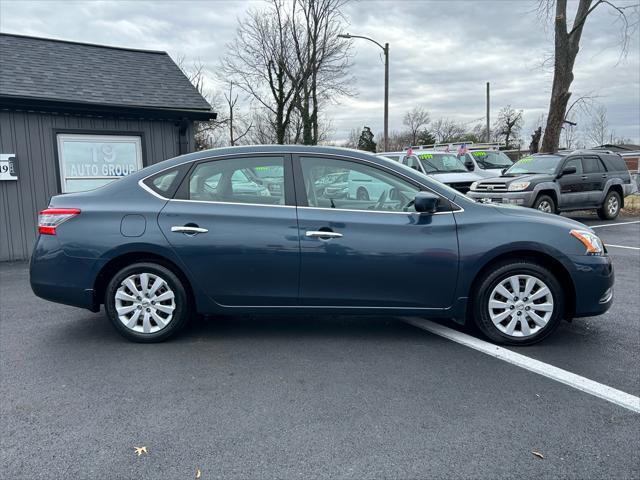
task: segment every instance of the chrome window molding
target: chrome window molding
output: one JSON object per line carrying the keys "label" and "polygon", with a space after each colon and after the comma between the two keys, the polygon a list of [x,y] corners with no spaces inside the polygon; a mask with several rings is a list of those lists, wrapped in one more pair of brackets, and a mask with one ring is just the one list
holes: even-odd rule
{"label": "chrome window molding", "polygon": [[212,201],[200,200],[178,199],[164,199],[173,202],[185,202],[194,203],[217,204],[229,205],[252,206],[267,207],[290,208],[296,208],[296,206],[292,205],[265,204],[252,203],[236,202]]}
{"label": "chrome window molding", "polygon": [[[308,152],[302,151],[289,151],[280,153],[272,152],[258,152],[229,154],[186,160],[178,164],[172,165],[159,171],[149,175],[139,180],[138,183],[143,189],[157,197],[166,201],[191,201],[209,203],[226,203],[238,205],[252,205],[271,206],[273,205],[253,204],[248,204],[229,202],[214,202],[178,199],[170,199],[162,196],[155,192],[143,182],[150,177],[161,173],[167,170],[179,167],[188,163],[220,159],[220,160],[237,157],[245,157],[251,155],[291,155],[308,156],[313,155]],[[366,163],[390,173],[404,178],[412,183],[417,184],[434,194],[445,199],[457,208],[449,212],[438,212],[435,214],[450,213],[459,213],[464,212],[463,208],[452,200],[450,200],[439,193],[433,190],[428,186],[404,174],[393,169],[368,160],[334,153],[322,154],[318,153],[317,156],[332,157],[337,157],[354,161]],[[317,207],[297,207],[300,208],[319,208]],[[393,212],[376,212],[379,213],[395,213]],[[284,205],[284,207],[296,207],[294,206]],[[343,209],[327,209],[330,210],[345,210]],[[366,210],[354,210],[363,212]],[[394,212],[397,213],[406,213],[404,212]]]}
{"label": "chrome window molding", "polygon": [[[302,206],[296,207],[300,209],[317,210],[322,210],[335,212],[340,211],[351,212],[366,213],[389,214],[411,215],[418,214],[422,213],[415,211],[400,212],[396,211],[372,210],[365,210],[338,208],[312,207]],[[464,212],[464,209],[460,208],[459,210],[455,210],[439,212],[432,213],[431,215],[435,215],[450,214]]]}

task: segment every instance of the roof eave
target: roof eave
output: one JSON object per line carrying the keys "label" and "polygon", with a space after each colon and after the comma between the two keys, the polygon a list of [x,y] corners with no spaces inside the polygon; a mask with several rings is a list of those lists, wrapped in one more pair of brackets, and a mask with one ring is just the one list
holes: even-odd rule
{"label": "roof eave", "polygon": [[179,108],[104,104],[32,97],[24,97],[0,94],[0,109],[13,109],[64,113],[107,116],[126,116],[139,118],[170,119],[179,119],[186,118],[190,120],[205,121],[216,119],[218,114],[209,109]]}

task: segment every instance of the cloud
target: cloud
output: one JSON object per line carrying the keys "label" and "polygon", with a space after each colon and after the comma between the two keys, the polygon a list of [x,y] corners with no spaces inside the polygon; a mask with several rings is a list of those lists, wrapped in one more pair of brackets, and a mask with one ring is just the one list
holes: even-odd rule
{"label": "cloud", "polygon": [[[417,104],[426,107],[434,118],[445,116],[471,124],[484,116],[486,82],[491,82],[493,116],[503,106],[509,104],[525,112],[524,138],[534,129],[536,119],[548,109],[552,74],[539,66],[552,49],[552,30],[546,21],[537,17],[535,1],[395,1],[351,2],[344,10],[349,25],[344,28],[352,34],[364,35],[390,44],[390,130],[399,130],[404,113]],[[146,49],[166,50],[176,58],[180,53],[190,60],[200,60],[207,66],[211,80],[227,43],[233,40],[238,20],[250,8],[261,8],[262,2],[206,1],[63,1],[1,1],[0,31]],[[620,61],[619,48],[621,26],[610,7],[600,6],[588,20],[575,68],[574,95],[597,92],[599,102],[607,106],[610,124],[617,136],[629,137],[640,144],[640,50],[637,33],[630,43],[627,57]],[[326,107],[325,116],[331,119],[336,140],[345,139],[351,129],[369,125],[375,133],[382,131],[384,70],[380,48],[363,40],[354,40],[353,73],[357,97],[338,99]],[[569,10],[575,10],[575,3],[570,3]]]}

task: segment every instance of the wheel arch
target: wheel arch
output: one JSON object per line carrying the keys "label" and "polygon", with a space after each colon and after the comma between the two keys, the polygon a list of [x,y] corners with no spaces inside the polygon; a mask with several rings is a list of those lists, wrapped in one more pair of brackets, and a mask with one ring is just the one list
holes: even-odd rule
{"label": "wheel arch", "polygon": [[543,187],[536,191],[536,192],[533,203],[534,203],[534,205],[538,198],[542,195],[546,195],[550,197],[554,202],[556,210],[559,208],[559,199],[557,191],[555,189],[547,187]]}
{"label": "wheel arch", "polygon": [[[570,273],[562,262],[549,253],[528,249],[521,249],[501,253],[487,260],[481,268],[476,273],[471,283],[469,292],[475,292],[480,282],[484,275],[497,265],[512,260],[528,260],[538,264],[546,268],[554,274],[565,290],[564,305],[564,317],[569,319],[574,317],[576,305],[575,307],[576,292],[574,283]],[[473,308],[474,295],[469,295],[469,304],[466,310],[468,315],[472,314]]]}
{"label": "wheel arch", "polygon": [[624,208],[624,193],[622,185],[619,183],[614,183],[609,185],[607,189],[605,190],[605,194],[603,198],[602,196],[603,203],[606,198],[606,196],[610,193],[608,192],[615,191],[620,197],[620,209]]}
{"label": "wheel arch", "polygon": [[160,254],[141,251],[132,251],[121,254],[110,259],[99,271],[94,282],[93,295],[93,302],[95,307],[98,308],[100,304],[104,303],[104,297],[106,288],[110,280],[113,276],[117,272],[128,265],[135,263],[149,262],[161,265],[170,270],[182,281],[192,306],[196,306],[196,301],[193,287],[189,279],[178,265],[168,258]]}

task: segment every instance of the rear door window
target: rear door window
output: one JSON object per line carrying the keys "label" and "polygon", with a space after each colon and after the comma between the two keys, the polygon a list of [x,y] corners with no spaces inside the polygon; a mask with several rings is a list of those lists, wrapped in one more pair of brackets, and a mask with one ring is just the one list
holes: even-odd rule
{"label": "rear door window", "polygon": [[188,200],[234,203],[239,203],[273,205],[285,205],[285,193],[284,157],[247,157],[230,159],[214,160],[198,164],[190,174],[186,195]]}
{"label": "rear door window", "polygon": [[603,165],[599,158],[594,156],[590,156],[586,157],[583,157],[583,168],[585,174],[594,173],[604,172],[605,170]]}

